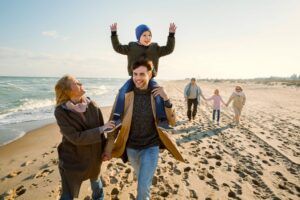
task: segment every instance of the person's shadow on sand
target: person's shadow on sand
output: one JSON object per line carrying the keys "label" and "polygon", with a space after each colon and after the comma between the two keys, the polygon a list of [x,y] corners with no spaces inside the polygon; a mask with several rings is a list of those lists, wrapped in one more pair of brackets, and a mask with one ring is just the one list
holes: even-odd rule
{"label": "person's shadow on sand", "polygon": [[[225,130],[232,127],[230,126],[232,125],[226,125],[226,126],[218,128],[212,129],[213,130],[200,131],[198,126],[190,127],[188,128],[190,131],[180,139],[177,139],[176,142],[178,144],[186,143],[192,141],[200,140],[207,137],[211,137],[220,133]],[[184,130],[179,130],[179,132],[182,132]]]}

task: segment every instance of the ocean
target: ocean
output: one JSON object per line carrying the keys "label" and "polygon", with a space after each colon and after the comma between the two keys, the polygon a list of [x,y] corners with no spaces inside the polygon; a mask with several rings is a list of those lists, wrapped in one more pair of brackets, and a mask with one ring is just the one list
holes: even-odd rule
{"label": "ocean", "polygon": [[[54,86],[59,78],[31,77],[6,77],[0,76],[0,146],[15,140],[29,131],[55,121],[54,115],[53,115],[55,104],[55,95]],[[96,101],[99,106],[111,106],[119,88],[125,83],[126,79],[98,78],[78,78],[83,84],[86,91],[86,96],[90,97],[92,100]]]}

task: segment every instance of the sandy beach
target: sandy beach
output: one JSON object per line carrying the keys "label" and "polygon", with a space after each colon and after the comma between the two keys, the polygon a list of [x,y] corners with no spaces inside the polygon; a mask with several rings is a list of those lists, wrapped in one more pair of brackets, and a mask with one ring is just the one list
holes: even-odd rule
{"label": "sandy beach", "polygon": [[[174,159],[165,151],[161,153],[158,166],[151,189],[152,199],[204,199],[208,200],[221,199],[300,199],[300,193],[300,92],[298,88],[276,84],[272,85],[256,84],[252,82],[237,83],[228,81],[218,82],[198,82],[205,97],[210,97],[213,93],[214,89],[218,88],[223,99],[227,101],[233,90],[234,86],[238,84],[242,86],[247,97],[246,105],[242,113],[241,123],[239,127],[228,126],[233,116],[233,111],[230,106],[221,108],[221,121],[220,125],[213,124],[211,120],[212,110],[211,102],[201,101],[195,121],[188,122],[186,115],[186,104],[183,97],[183,90],[188,81],[166,81],[162,83],[170,97],[177,112],[177,124],[174,136],[187,163],[180,163]],[[50,124],[41,128],[31,131],[21,138],[11,143],[0,147],[0,199],[58,199],[60,192],[60,178],[58,170],[57,147],[61,139],[57,124]],[[123,163],[121,159],[112,159],[111,161],[103,163],[101,172],[104,185],[105,199],[134,199],[136,192],[136,183],[132,167],[127,163]],[[90,199],[91,189],[87,180],[82,186],[79,199]],[[107,107],[102,110],[106,121],[110,112],[111,107]]]}

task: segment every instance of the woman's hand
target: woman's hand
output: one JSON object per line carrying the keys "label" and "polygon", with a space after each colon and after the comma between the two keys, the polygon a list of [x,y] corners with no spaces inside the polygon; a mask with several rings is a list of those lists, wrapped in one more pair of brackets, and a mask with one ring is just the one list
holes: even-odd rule
{"label": "woman's hand", "polygon": [[102,154],[102,161],[109,161],[111,158],[111,153],[105,152]]}
{"label": "woman's hand", "polygon": [[117,30],[117,23],[113,23],[115,24],[110,25],[111,32],[116,32]]}
{"label": "woman's hand", "polygon": [[170,33],[175,33],[177,28],[175,24],[174,23],[170,23],[169,32]]}
{"label": "woman's hand", "polygon": [[110,121],[106,123],[103,125],[103,130],[111,129],[115,128],[115,124],[114,121]]}
{"label": "woman's hand", "polygon": [[153,88],[152,92],[155,97],[159,95],[160,96],[162,97],[164,101],[167,101],[169,99],[166,93],[167,92],[165,92],[163,87],[158,87],[154,89]]}

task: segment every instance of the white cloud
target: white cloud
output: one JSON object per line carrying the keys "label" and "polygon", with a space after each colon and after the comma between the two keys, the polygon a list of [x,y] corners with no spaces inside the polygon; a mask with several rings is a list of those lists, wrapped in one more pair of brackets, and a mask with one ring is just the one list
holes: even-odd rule
{"label": "white cloud", "polygon": [[59,39],[60,40],[65,41],[71,38],[67,36],[63,36],[59,34],[56,30],[50,30],[48,31],[43,31],[42,34],[43,36],[48,37],[55,39]]}
{"label": "white cloud", "polygon": [[58,35],[57,31],[51,30],[53,31],[44,31],[43,30],[42,35],[54,38],[57,38],[58,36]]}
{"label": "white cloud", "polygon": [[[17,49],[4,47],[0,47],[0,75],[33,76],[60,76],[64,74],[72,74],[76,76],[85,77],[126,77],[127,73],[127,69],[121,64],[116,64],[114,56],[101,56],[97,54],[92,53],[85,55],[79,53],[59,54],[54,54]],[[120,63],[125,63],[125,59],[124,61]]]}

